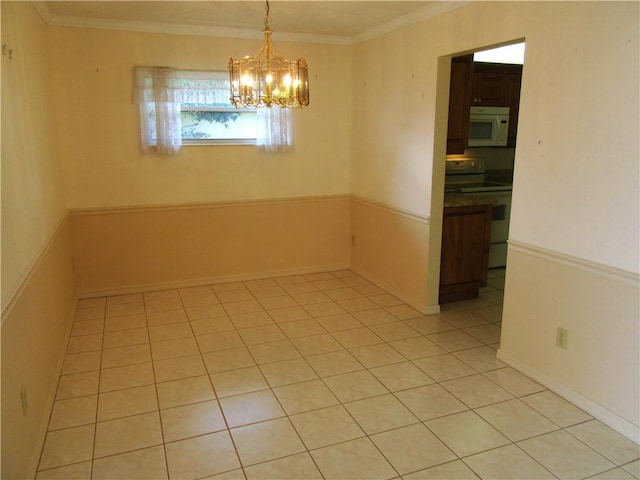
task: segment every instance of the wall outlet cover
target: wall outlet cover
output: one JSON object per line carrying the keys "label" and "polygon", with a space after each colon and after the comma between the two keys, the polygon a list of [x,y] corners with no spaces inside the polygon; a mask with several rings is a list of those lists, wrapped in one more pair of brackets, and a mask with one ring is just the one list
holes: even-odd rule
{"label": "wall outlet cover", "polygon": [[558,327],[556,337],[556,345],[561,348],[566,349],[567,349],[568,343],[568,332],[565,328]]}

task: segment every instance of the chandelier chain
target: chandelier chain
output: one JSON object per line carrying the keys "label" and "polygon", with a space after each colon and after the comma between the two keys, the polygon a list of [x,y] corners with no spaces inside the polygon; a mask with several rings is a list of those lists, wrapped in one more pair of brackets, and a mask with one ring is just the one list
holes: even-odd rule
{"label": "chandelier chain", "polygon": [[265,3],[265,29],[270,29],[270,18],[269,9],[270,11],[269,3],[267,0]]}

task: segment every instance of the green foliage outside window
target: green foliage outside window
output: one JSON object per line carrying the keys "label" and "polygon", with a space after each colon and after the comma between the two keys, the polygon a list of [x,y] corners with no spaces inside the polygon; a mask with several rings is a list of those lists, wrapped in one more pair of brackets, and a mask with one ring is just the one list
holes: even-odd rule
{"label": "green foliage outside window", "polygon": [[255,138],[255,111],[241,111],[221,109],[213,109],[216,107],[210,107],[198,108],[198,106],[189,106],[185,109],[184,105],[181,113],[182,131],[182,140],[212,140],[216,141],[228,139],[233,140],[243,140]]}
{"label": "green foliage outside window", "polygon": [[240,114],[233,112],[205,111],[182,111],[182,118],[183,125],[182,130],[182,138],[189,139],[203,139],[210,138],[208,134],[202,131],[200,127],[201,122],[207,122],[211,124],[215,123],[224,125],[225,129],[229,129],[231,122],[235,122],[238,118]]}

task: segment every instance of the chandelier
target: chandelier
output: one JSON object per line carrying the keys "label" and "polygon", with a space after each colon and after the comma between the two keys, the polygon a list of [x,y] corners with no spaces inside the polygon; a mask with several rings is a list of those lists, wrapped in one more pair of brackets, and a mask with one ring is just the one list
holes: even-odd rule
{"label": "chandelier", "polygon": [[265,27],[263,31],[264,36],[263,45],[257,55],[244,57],[240,59],[230,59],[228,66],[230,77],[230,100],[237,108],[246,107],[270,107],[274,105],[284,108],[301,108],[309,105],[309,90],[308,67],[305,59],[290,60],[276,54],[272,49],[269,9],[269,2],[266,1]]}

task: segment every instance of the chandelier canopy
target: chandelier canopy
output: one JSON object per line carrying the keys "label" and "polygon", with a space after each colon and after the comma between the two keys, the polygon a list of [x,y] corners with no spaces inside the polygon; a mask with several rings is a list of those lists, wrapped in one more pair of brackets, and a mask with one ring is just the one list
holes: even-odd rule
{"label": "chandelier canopy", "polygon": [[237,108],[246,107],[260,108],[275,105],[284,108],[301,108],[309,105],[309,86],[308,67],[305,59],[290,60],[276,54],[273,50],[271,38],[272,32],[270,28],[269,2],[266,1],[265,12],[266,10],[263,46],[257,55],[244,57],[240,59],[230,59],[228,66],[230,77],[230,100]]}

